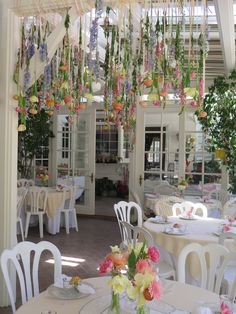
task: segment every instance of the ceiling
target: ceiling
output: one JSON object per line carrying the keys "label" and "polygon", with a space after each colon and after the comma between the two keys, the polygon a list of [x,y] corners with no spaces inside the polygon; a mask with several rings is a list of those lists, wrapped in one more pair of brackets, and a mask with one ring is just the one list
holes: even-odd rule
{"label": "ceiling", "polygon": [[[221,74],[228,74],[235,66],[235,41],[236,3],[232,0],[218,0],[208,1],[206,0],[208,9],[207,12],[207,28],[209,47],[209,52],[205,64],[206,82],[206,86],[210,85],[215,77]],[[94,5],[94,0],[11,0],[11,7],[18,16],[26,16],[40,14],[40,15],[47,14],[48,18],[53,21],[52,14],[56,12],[62,15],[65,9],[69,7],[72,8],[74,16],[73,20],[75,21],[77,16],[80,16],[87,12],[90,12]],[[144,5],[143,1],[139,0],[137,2],[133,0],[103,0],[104,4],[108,4],[113,7],[128,5],[129,2],[137,6],[137,11],[143,12],[140,10]],[[101,36],[99,43],[101,63],[104,59],[104,38],[102,38],[102,31],[100,30]],[[153,1],[153,7],[163,5],[163,1]],[[187,32],[189,28],[188,19],[186,19],[185,27]],[[197,15],[193,18],[199,21],[202,17]],[[199,5],[200,1],[195,1],[196,8]],[[169,0],[168,3],[174,3],[176,0]],[[198,23],[192,27],[199,27]],[[138,24],[138,13],[136,19]],[[197,8],[195,13],[198,14]]]}

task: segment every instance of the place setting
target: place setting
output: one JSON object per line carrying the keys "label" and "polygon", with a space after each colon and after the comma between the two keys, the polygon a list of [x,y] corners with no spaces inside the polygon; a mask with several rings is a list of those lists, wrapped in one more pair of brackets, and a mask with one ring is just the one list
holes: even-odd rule
{"label": "place setting", "polygon": [[165,227],[163,233],[171,235],[178,235],[176,236],[186,235],[187,233],[187,225],[183,225],[178,223],[174,223],[173,225],[169,227]]}
{"label": "place setting", "polygon": [[71,300],[83,298],[96,293],[96,291],[93,286],[88,283],[80,278],[81,277],[77,276],[70,277],[63,274],[61,277],[56,280],[54,284],[48,287],[47,291],[48,295],[49,295],[58,299],[69,300]]}

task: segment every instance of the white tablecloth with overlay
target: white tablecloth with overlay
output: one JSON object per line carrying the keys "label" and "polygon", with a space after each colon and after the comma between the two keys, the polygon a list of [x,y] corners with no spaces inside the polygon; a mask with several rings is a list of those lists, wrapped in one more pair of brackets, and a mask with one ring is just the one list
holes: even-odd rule
{"label": "white tablecloth with overlay", "polygon": [[[111,298],[111,292],[107,282],[109,277],[104,277],[100,278],[93,278],[85,280],[96,289],[96,293],[87,297],[75,300],[60,300],[53,297],[49,296],[47,292],[43,292],[38,296],[32,299],[27,303],[20,307],[16,312],[16,314],[41,314],[41,311],[46,310],[54,310],[58,314],[95,314],[108,313],[105,309],[110,306]],[[163,296],[160,302],[170,305],[177,309],[185,310],[192,313],[196,313],[197,308],[200,303],[219,303],[219,297],[213,293],[200,288],[172,281],[165,280],[163,283]],[[156,311],[151,309],[150,313],[159,313]],[[151,301],[149,305],[155,309],[155,304],[151,305]],[[158,303],[160,301],[154,301]]]}

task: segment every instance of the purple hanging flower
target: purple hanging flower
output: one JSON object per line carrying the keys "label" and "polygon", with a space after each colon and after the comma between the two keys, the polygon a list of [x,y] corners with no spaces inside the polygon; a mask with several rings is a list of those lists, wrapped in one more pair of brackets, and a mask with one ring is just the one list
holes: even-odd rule
{"label": "purple hanging flower", "polygon": [[47,46],[46,42],[44,42],[40,44],[39,50],[39,54],[41,62],[42,62],[46,61],[47,55]]}
{"label": "purple hanging flower", "polygon": [[103,13],[103,9],[104,5],[103,4],[103,0],[97,0],[96,3],[96,17],[101,17],[102,13]]}
{"label": "purple hanging flower", "polygon": [[25,93],[27,89],[28,89],[31,77],[31,74],[28,67],[27,67],[24,72],[24,91]]}
{"label": "purple hanging flower", "polygon": [[97,46],[98,32],[98,18],[96,18],[92,21],[92,25],[90,31],[90,48],[91,50],[95,50]]}
{"label": "purple hanging flower", "polygon": [[51,83],[51,64],[47,64],[44,69],[44,86],[47,90],[50,87]]}
{"label": "purple hanging flower", "polygon": [[34,37],[30,36],[29,39],[27,51],[27,55],[28,59],[31,59],[32,57],[35,53],[35,42]]}

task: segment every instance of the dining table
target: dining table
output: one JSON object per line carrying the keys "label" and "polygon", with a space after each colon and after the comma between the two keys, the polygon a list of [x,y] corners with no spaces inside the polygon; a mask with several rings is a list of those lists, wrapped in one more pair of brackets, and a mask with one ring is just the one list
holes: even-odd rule
{"label": "dining table", "polygon": [[[192,220],[181,216],[169,216],[166,222],[156,220],[155,218],[150,218],[144,222],[144,228],[148,230],[152,234],[155,243],[159,249],[161,254],[160,253],[162,259],[177,269],[178,256],[183,248],[190,243],[198,243],[202,245],[205,245],[209,243],[219,243],[219,235],[222,231],[223,225],[228,224],[228,220],[208,217],[209,218],[203,218],[199,216],[195,216]],[[195,255],[190,255],[187,261],[187,268],[189,272],[188,276],[188,281],[191,283],[199,284],[200,270],[199,262]],[[227,239],[225,242],[225,246],[232,251],[236,251],[236,242],[232,239]],[[182,229],[182,233],[174,232],[168,232],[176,224]],[[236,232],[236,226],[231,229]]]}
{"label": "dining table", "polygon": [[[104,276],[83,280],[88,284],[92,286],[95,290],[95,294],[85,295],[72,300],[61,299],[51,295],[48,290],[44,291],[21,306],[17,309],[16,314],[39,314],[43,313],[70,314],[101,314],[110,313],[109,309],[111,302],[111,290],[108,284],[110,277]],[[160,300],[148,302],[148,306],[150,310],[150,314],[155,313],[177,313],[182,314],[199,313],[199,309],[203,304],[216,307],[220,304],[219,296],[213,292],[197,287],[174,281],[166,280],[161,280],[162,290],[162,296]]]}
{"label": "dining table", "polygon": [[[165,213],[166,211],[167,215],[171,215],[172,211],[172,207],[174,203],[186,201],[190,201],[194,203],[201,203],[205,205],[208,211],[208,215],[209,217],[220,218],[221,214],[222,206],[219,200],[199,196],[189,195],[178,195],[180,196],[172,195],[163,195],[147,193],[145,195],[145,208],[154,212],[157,215],[162,213],[160,211],[163,206]],[[157,205],[159,204],[160,206]]]}

